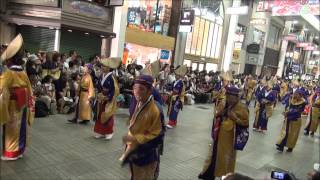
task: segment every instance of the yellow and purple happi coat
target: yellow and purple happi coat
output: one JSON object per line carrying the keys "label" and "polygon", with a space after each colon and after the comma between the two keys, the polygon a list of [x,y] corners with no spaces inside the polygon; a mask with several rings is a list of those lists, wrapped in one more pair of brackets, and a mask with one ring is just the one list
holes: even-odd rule
{"label": "yellow and purple happi coat", "polygon": [[91,105],[89,101],[90,98],[94,97],[95,94],[94,89],[93,83],[90,74],[85,74],[82,78],[80,83],[80,87],[79,110],[79,119],[82,120],[91,120],[92,118],[92,110]]}
{"label": "yellow and purple happi coat", "polygon": [[34,117],[34,104],[31,85],[27,75],[23,70],[22,66],[11,66],[9,70],[5,71],[0,77],[0,123],[3,124],[3,149],[2,156],[10,158],[16,158],[23,154],[25,150],[27,144],[28,128],[32,124]]}

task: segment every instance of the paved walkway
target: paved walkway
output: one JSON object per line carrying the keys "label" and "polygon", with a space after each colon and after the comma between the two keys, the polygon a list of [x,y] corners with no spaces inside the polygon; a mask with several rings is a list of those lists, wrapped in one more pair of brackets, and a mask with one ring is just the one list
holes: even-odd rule
{"label": "paved walkway", "polygon": [[[56,115],[36,120],[31,132],[31,143],[26,152],[24,158],[14,162],[0,162],[0,180],[15,179],[37,179],[41,180],[50,179],[129,179],[129,171],[127,167],[121,168],[118,160],[123,150],[121,138],[126,132],[126,121],[128,117],[128,109],[121,109],[117,112],[116,119],[116,125],[114,138],[110,141],[93,139],[93,124],[87,125],[77,125],[65,123],[71,116],[60,115]],[[257,179],[264,179],[270,177],[270,171],[276,167],[292,171],[300,178],[305,179],[307,172],[313,168],[313,163],[319,161],[319,137],[314,138],[302,136],[302,130],[296,147],[292,153],[278,153],[275,149],[275,143],[279,134],[282,121],[282,106],[278,105],[274,112],[269,124],[269,130],[266,135],[250,131],[250,138],[245,150],[237,153],[237,160],[236,171]],[[180,115],[177,128],[167,131],[165,141],[164,154],[161,159],[160,175],[159,179],[197,179],[197,176],[201,169],[207,153],[207,148],[210,141],[210,131],[212,120],[212,106],[208,105],[195,105],[184,107],[183,111]],[[253,121],[253,108],[250,108],[250,120],[251,126]]]}

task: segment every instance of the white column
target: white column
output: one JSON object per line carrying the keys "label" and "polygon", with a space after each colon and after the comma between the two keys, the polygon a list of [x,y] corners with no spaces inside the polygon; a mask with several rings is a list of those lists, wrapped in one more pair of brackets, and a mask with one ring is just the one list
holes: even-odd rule
{"label": "white column", "polygon": [[[228,71],[232,62],[232,56],[233,52],[234,40],[235,32],[238,20],[238,15],[231,15],[229,23],[229,25],[227,39],[226,43],[227,42],[225,47],[223,57],[222,55],[223,63],[222,70],[224,71]],[[241,1],[239,0],[233,0],[232,7],[239,7],[241,3]]]}
{"label": "white column", "polygon": [[112,39],[111,43],[110,56],[111,57],[122,57],[123,55],[124,46],[125,40],[125,33],[127,22],[127,11],[128,7],[126,6],[123,6],[119,7],[115,7],[114,12],[113,28],[113,32],[116,33],[116,37]]}
{"label": "white column", "polygon": [[[278,69],[276,75],[282,77],[282,76],[284,69],[285,59],[288,43],[288,41],[286,40],[282,40],[282,42],[279,55]],[[283,35],[287,35],[289,33],[292,23],[291,21],[286,21],[285,24],[285,28],[283,34]]]}
{"label": "white column", "polygon": [[103,57],[107,57],[107,53],[106,55],[107,49],[107,42],[108,42],[106,38],[102,38],[101,45],[101,56]]}
{"label": "white column", "polygon": [[60,29],[56,29],[55,32],[54,48],[54,52],[55,51],[59,52],[60,47],[60,43],[61,31]]}
{"label": "white column", "polygon": [[175,52],[174,65],[175,67],[179,65],[182,65],[184,60],[184,56],[186,43],[187,37],[187,33],[183,32],[178,32],[177,34],[176,41]]}

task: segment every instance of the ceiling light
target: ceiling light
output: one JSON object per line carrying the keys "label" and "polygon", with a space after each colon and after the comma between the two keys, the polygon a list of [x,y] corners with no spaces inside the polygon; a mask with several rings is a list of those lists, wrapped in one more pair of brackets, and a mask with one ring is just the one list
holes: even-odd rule
{"label": "ceiling light", "polygon": [[296,24],[298,24],[298,22],[299,21],[295,20],[291,23]]}
{"label": "ceiling light", "polygon": [[73,31],[69,29],[68,32],[72,32]]}
{"label": "ceiling light", "polygon": [[101,39],[102,38],[106,37],[104,35],[100,35]]}
{"label": "ceiling light", "polygon": [[315,39],[319,39],[319,36],[315,36]]}
{"label": "ceiling light", "polygon": [[87,32],[83,34],[89,35],[89,33]]}
{"label": "ceiling light", "polygon": [[309,29],[308,28],[304,28],[304,31],[309,31]]}

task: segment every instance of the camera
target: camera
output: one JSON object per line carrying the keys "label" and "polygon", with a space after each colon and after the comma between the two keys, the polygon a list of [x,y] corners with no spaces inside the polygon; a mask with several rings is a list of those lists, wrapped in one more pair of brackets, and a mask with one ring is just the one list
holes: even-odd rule
{"label": "camera", "polygon": [[296,180],[295,176],[294,175],[289,173],[290,172],[282,171],[272,171],[271,173],[271,177],[272,179],[281,180]]}

